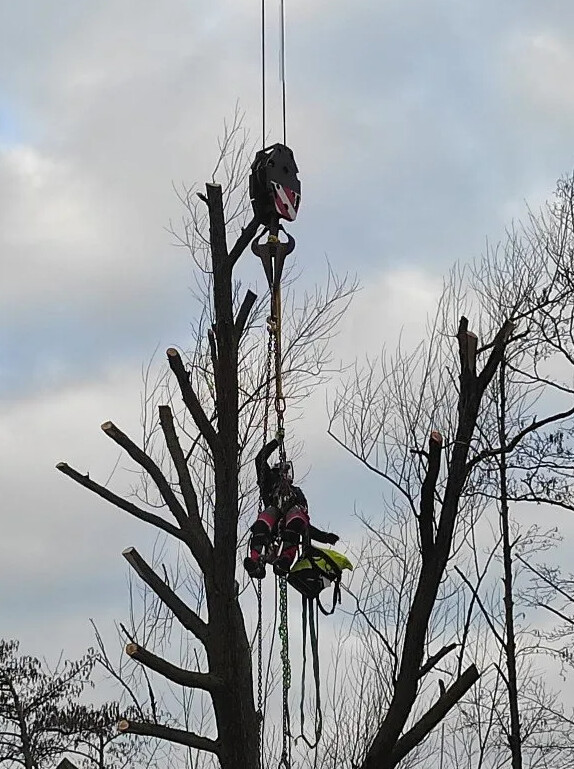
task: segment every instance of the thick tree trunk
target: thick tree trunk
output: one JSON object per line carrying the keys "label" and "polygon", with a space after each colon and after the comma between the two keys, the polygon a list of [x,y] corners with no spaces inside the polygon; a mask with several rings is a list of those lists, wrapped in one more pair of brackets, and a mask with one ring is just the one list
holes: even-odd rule
{"label": "thick tree trunk", "polygon": [[213,633],[208,654],[210,670],[224,679],[224,687],[213,694],[213,703],[218,730],[220,747],[219,758],[222,769],[235,769],[240,766],[249,769],[258,769],[258,722],[253,695],[251,653],[238,600],[234,599],[226,605],[223,600],[216,600],[210,613],[212,617],[210,624]]}
{"label": "thick tree trunk", "polygon": [[233,315],[232,261],[227,249],[221,186],[207,184],[207,199],[209,208],[215,323],[211,347],[215,378],[217,425],[222,449],[214,457],[215,480],[214,563],[213,579],[205,582],[210,621],[210,640],[207,650],[211,671],[226,681],[223,689],[212,694],[220,745],[219,757],[222,769],[258,769],[258,723],[254,705],[251,654],[242,614],[236,594],[235,573],[237,556],[238,496],[238,336]]}

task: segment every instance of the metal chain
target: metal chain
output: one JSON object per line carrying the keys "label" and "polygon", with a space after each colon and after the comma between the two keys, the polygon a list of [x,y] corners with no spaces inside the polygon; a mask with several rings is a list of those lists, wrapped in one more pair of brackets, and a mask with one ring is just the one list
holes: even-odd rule
{"label": "metal chain", "polygon": [[[263,707],[263,627],[262,604],[262,580],[257,580],[258,627],[257,688],[258,745],[258,759],[259,769],[262,769],[263,761],[263,726],[264,722]],[[270,405],[273,353],[273,335],[270,329],[269,333],[267,355],[265,389],[265,401],[263,423],[263,446],[267,441]],[[259,505],[260,513],[264,507],[263,499],[260,495]]]}
{"label": "metal chain", "polygon": [[281,311],[280,288],[272,295],[271,306],[271,310],[272,314],[269,320],[270,335],[272,333],[272,357],[275,373],[275,409],[276,413],[279,457],[281,463],[286,463],[286,452],[284,442],[284,418],[285,406],[282,387],[281,333],[281,319],[280,315]]}
{"label": "metal chain", "polygon": [[[273,357],[275,341],[273,330],[269,326],[268,333],[267,358],[266,365],[265,399],[265,403],[263,425],[263,446],[265,446],[267,442],[267,438],[269,421],[270,403],[271,386]],[[260,495],[260,509],[263,509],[263,501]]]}
{"label": "metal chain", "polygon": [[287,581],[286,577],[281,577],[279,581],[280,613],[280,618],[279,633],[282,645],[281,650],[282,672],[282,693],[283,715],[283,738],[281,759],[278,768],[291,769],[291,761],[290,722],[289,704],[288,697],[291,684],[291,670],[289,654],[288,615],[287,592]]}
{"label": "metal chain", "polygon": [[[283,712],[282,745],[282,751],[278,769],[291,769],[291,746],[289,702],[289,691],[291,684],[291,669],[289,655],[288,613],[287,590],[287,577],[280,577],[279,582],[280,610],[280,617],[279,634],[281,642],[282,680],[282,708]],[[281,301],[280,286],[272,296],[272,307],[273,353],[275,368],[275,406],[277,421],[277,432],[279,443],[279,457],[282,464],[286,464],[286,453],[284,441],[284,416],[285,406],[282,385],[281,334]]]}
{"label": "metal chain", "polygon": [[[284,413],[285,409],[281,398],[276,397],[275,402],[275,406],[277,422],[277,431],[279,438],[279,446],[278,448],[280,460],[283,464],[286,460],[286,452],[284,442]],[[277,384],[281,379],[281,358],[280,345],[278,341],[278,331],[276,326],[273,338],[273,354],[275,366],[276,380],[276,392],[281,390],[281,384],[277,389]]]}

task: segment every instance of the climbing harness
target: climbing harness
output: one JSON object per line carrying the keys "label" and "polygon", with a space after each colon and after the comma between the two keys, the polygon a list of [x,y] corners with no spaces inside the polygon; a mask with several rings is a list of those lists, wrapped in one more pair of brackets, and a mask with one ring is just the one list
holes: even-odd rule
{"label": "climbing harness", "polygon": [[[334,550],[314,547],[310,545],[303,549],[303,554],[293,566],[288,576],[288,583],[301,593],[304,599],[311,601],[316,600],[317,606],[324,615],[329,615],[333,613],[341,598],[340,586],[342,575],[344,569],[352,570],[353,566],[346,556]],[[319,596],[322,591],[333,584],[333,596],[331,610],[326,610],[323,606]]]}

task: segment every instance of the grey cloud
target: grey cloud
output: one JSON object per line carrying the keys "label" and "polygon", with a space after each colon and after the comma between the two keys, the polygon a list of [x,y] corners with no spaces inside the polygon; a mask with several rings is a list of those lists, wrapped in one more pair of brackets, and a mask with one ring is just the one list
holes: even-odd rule
{"label": "grey cloud", "polygon": [[[59,476],[51,466],[66,458],[104,478],[116,456],[99,433],[98,423],[120,415],[137,435],[139,411],[139,366],[159,344],[185,343],[191,313],[191,267],[162,228],[180,213],[170,182],[204,180],[210,173],[222,120],[239,97],[254,138],[259,130],[259,32],[256,3],[117,0],[95,4],[4,0],[0,36],[0,89],[15,126],[0,149],[1,364],[3,455],[2,489],[8,526],[4,542],[14,570],[22,559],[21,575],[6,599],[7,571],[2,574],[7,626],[30,634],[22,606],[56,617],[57,596],[69,607],[62,623],[79,633],[75,620],[114,604],[123,567],[118,552],[138,527]],[[560,2],[355,2],[301,2],[288,4],[287,67],[290,141],[295,149],[303,184],[303,208],[293,230],[303,274],[299,290],[324,277],[325,252],[338,270],[356,270],[375,295],[372,312],[364,319],[373,349],[389,334],[376,305],[386,303],[398,315],[383,274],[404,266],[417,267],[430,286],[452,260],[477,254],[487,234],[496,237],[527,195],[542,200],[571,162],[571,114],[564,108],[556,118],[542,94],[529,87],[528,46],[520,42],[538,34],[556,36],[570,47],[574,32],[574,10]],[[318,520],[345,528],[356,499],[368,510],[378,510],[379,485],[354,466],[341,472],[332,445],[311,438],[307,487]],[[269,58],[269,122],[272,139],[279,138],[277,61]],[[76,559],[62,556],[66,535],[78,544]],[[240,269],[251,286],[257,270],[247,258]],[[31,559],[28,529],[32,527],[39,560]],[[86,574],[74,579],[80,559]],[[52,579],[45,587],[37,581],[45,573]],[[270,48],[277,35],[271,19]]]}

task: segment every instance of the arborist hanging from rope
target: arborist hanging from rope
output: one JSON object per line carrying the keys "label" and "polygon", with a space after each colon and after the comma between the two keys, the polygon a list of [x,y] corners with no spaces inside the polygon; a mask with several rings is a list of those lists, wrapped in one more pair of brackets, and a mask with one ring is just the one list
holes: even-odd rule
{"label": "arborist hanging from rope", "polygon": [[277,557],[273,562],[273,571],[279,576],[287,575],[297,554],[299,545],[302,541],[306,543],[311,539],[324,543],[334,545],[339,539],[338,535],[322,531],[310,524],[306,497],[300,487],[293,485],[293,464],[289,462],[278,462],[271,467],[268,460],[272,453],[280,447],[279,439],[273,439],[262,448],[255,459],[258,484],[264,506],[251,528],[250,554],[244,561],[245,568],[251,577],[259,579],[265,577],[265,564],[262,554],[265,550],[267,556],[271,545],[276,538],[281,546]]}

